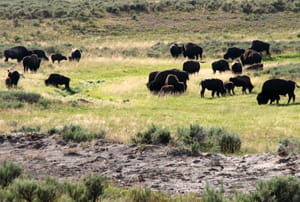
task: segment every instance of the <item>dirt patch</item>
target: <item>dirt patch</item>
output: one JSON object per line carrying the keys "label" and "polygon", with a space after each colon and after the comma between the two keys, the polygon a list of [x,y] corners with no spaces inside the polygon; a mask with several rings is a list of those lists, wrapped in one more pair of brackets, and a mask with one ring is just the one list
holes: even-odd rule
{"label": "dirt patch", "polygon": [[8,159],[22,165],[26,173],[30,174],[38,178],[43,178],[45,175],[57,177],[61,179],[78,179],[90,173],[97,173],[105,175],[109,177],[119,186],[134,186],[147,187],[153,190],[158,190],[168,194],[172,194],[195,192],[200,193],[204,190],[206,185],[218,187],[223,184],[227,193],[231,193],[235,191],[249,191],[254,189],[258,179],[269,179],[275,176],[287,175],[291,175],[300,177],[300,163],[299,156],[295,156],[282,158],[273,154],[260,154],[240,156],[227,156],[220,154],[214,154],[204,153],[194,156],[170,146],[138,145],[129,145],[113,143],[103,140],[97,140],[89,144],[66,144],[60,137],[37,134],[17,134],[15,135],[0,137],[0,161],[4,159]]}

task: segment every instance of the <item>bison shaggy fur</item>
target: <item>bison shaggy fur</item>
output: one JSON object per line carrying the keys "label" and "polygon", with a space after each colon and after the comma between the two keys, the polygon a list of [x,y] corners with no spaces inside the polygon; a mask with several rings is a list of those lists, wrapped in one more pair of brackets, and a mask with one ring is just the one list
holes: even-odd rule
{"label": "bison shaggy fur", "polygon": [[216,71],[223,72],[230,70],[229,65],[227,61],[223,59],[217,61],[215,61],[212,63],[212,67],[213,73],[216,73]]}
{"label": "bison shaggy fur", "polygon": [[234,86],[241,87],[242,87],[242,92],[245,93],[246,93],[247,88],[250,94],[251,92],[254,87],[252,83],[251,82],[250,77],[246,75],[241,75],[243,76],[238,76],[230,78],[229,81],[233,82]]}
{"label": "bison shaggy fur", "polygon": [[172,57],[177,58],[178,58],[179,55],[182,54],[182,48],[183,50],[182,46],[179,46],[179,45],[175,43],[174,45],[173,43],[170,47],[170,52],[172,56]]}
{"label": "bison shaggy fur", "polygon": [[59,74],[54,73],[52,74],[48,77],[49,78],[45,80],[45,84],[48,86],[49,85],[55,85],[53,86],[58,87],[58,85],[65,85],[66,90],[67,89],[71,88],[69,86],[70,80],[71,79],[67,77]]}
{"label": "bison shaggy fur", "polygon": [[243,65],[249,64],[250,65],[257,63],[261,63],[262,59],[262,57],[260,53],[254,50],[250,49],[249,49],[244,52],[244,53],[240,58],[242,62]]}
{"label": "bison shaggy fur", "polygon": [[39,69],[41,61],[41,60],[36,54],[32,54],[32,55],[24,57],[23,62],[23,64],[24,72],[28,72],[28,68],[31,71],[35,72]]}
{"label": "bison shaggy fur", "polygon": [[231,69],[232,73],[237,74],[241,74],[243,70],[242,65],[238,60],[236,61],[232,64]]}
{"label": "bison shaggy fur", "polygon": [[213,98],[216,92],[218,97],[220,94],[224,96],[226,92],[225,88],[224,87],[223,81],[219,79],[206,79],[202,81],[201,82],[200,84],[202,88],[200,93],[201,97],[204,97],[205,89],[211,90],[212,92],[212,96]]}
{"label": "bison shaggy fur", "polygon": [[183,71],[185,71],[189,73],[189,74],[198,73],[200,70],[200,63],[197,61],[187,61],[183,63]]}
{"label": "bison shaggy fur", "polygon": [[62,55],[58,53],[56,54],[52,54],[51,57],[52,63],[56,62],[54,61],[58,61],[59,64],[61,62],[59,61],[66,60],[67,60],[67,57]]}
{"label": "bison shaggy fur", "polygon": [[20,79],[20,73],[18,71],[12,70],[8,70],[8,75],[5,81],[5,83],[7,87],[7,88],[16,87],[17,87],[19,79]]}
{"label": "bison shaggy fur", "polygon": [[231,47],[230,49],[229,47],[224,55],[224,59],[228,59],[231,58],[233,60],[240,57],[245,51],[244,49],[239,48],[235,47]]}
{"label": "bison shaggy fur", "polygon": [[258,52],[263,52],[264,50],[269,57],[270,55],[270,45],[269,43],[258,40],[253,40],[250,49],[254,50]]}

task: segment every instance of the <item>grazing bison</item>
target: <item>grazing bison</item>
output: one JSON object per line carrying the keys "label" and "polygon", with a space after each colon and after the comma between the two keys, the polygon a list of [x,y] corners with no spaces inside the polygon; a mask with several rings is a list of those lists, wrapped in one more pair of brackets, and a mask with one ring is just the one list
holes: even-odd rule
{"label": "grazing bison", "polygon": [[182,52],[183,47],[178,45],[179,44],[174,43],[176,44],[172,44],[170,47],[170,52],[172,56],[172,57],[177,58],[178,58],[179,55],[183,53]]}
{"label": "grazing bison", "polygon": [[235,87],[233,82],[229,81],[224,81],[226,82],[223,82],[225,90],[226,90],[229,95],[234,95],[235,94],[234,90],[234,86]]}
{"label": "grazing bison", "polygon": [[257,95],[257,101],[259,105],[262,104],[267,104],[270,99],[270,104],[272,104],[272,102],[276,100],[277,105],[278,104],[280,99],[280,96],[278,95],[284,95],[288,94],[288,103],[290,103],[290,101],[292,98],[294,103],[295,99],[295,96],[294,91],[296,86],[299,88],[300,86],[296,85],[296,83],[294,81],[281,79],[272,79],[265,81],[262,87],[262,91]]}
{"label": "grazing bison", "polygon": [[169,74],[166,79],[165,82],[166,85],[172,85],[174,88],[174,92],[178,92],[181,93],[185,91],[185,86],[183,82],[180,82],[176,75],[172,74]]}
{"label": "grazing bison", "polygon": [[[189,76],[187,72],[176,69],[170,69],[172,70],[167,70],[156,73],[156,74],[155,78],[149,83],[148,82],[147,86],[151,92],[156,92],[160,91],[161,87],[166,84],[165,83],[166,79],[169,74],[173,74],[173,75],[177,76],[177,77],[179,81],[184,83],[185,89],[187,88],[187,80],[189,80]],[[151,76],[153,76],[155,73],[154,74],[153,72],[149,74],[152,74]],[[149,76],[150,79],[150,75]]]}
{"label": "grazing bison", "polygon": [[37,55],[38,57],[47,61],[50,59],[48,58],[43,50],[35,49],[31,51],[33,52],[32,53]]}
{"label": "grazing bison", "polygon": [[187,61],[183,63],[183,71],[185,71],[189,73],[190,74],[196,73],[200,71],[200,63],[197,61]]}
{"label": "grazing bison", "polygon": [[188,57],[190,59],[194,59],[198,60],[199,56],[202,61],[202,56],[203,50],[199,45],[192,43],[185,43],[183,46],[183,55],[184,57]]}
{"label": "grazing bison", "polygon": [[160,71],[153,71],[155,72],[151,72],[148,77],[148,81],[147,85],[148,89],[150,87],[148,86],[153,80],[154,82],[154,80],[156,76],[159,72]]}
{"label": "grazing bison", "polygon": [[32,55],[24,57],[23,60],[23,62],[24,72],[28,72],[28,68],[31,71],[35,72],[39,69],[41,61],[41,60],[36,54],[32,54]]}
{"label": "grazing bison", "polygon": [[162,86],[159,92],[159,95],[171,94],[175,93],[175,90],[173,85],[166,85]]}
{"label": "grazing bison", "polygon": [[229,65],[227,61],[223,59],[220,60],[216,61],[215,60],[212,64],[213,73],[216,73],[216,71],[223,72],[228,71],[226,70],[230,70]]}
{"label": "grazing bison", "polygon": [[242,87],[242,92],[245,93],[247,88],[250,94],[251,92],[254,87],[251,82],[250,77],[245,75],[241,75],[243,76],[238,76],[230,78],[229,81],[233,82],[234,86],[241,87]]}
{"label": "grazing bison", "polygon": [[73,61],[74,60],[78,62],[80,61],[81,57],[81,53],[82,51],[76,48],[77,49],[73,49],[70,58],[69,56],[69,61]]}
{"label": "grazing bison", "polygon": [[55,85],[53,86],[58,87],[58,85],[65,85],[66,90],[67,89],[71,88],[69,86],[70,78],[64,76],[59,74],[54,73],[52,74],[48,77],[49,78],[45,80],[45,83],[48,87],[48,85]]}
{"label": "grazing bison", "polygon": [[214,97],[214,95],[217,91],[217,96],[219,96],[221,94],[223,96],[225,95],[226,91],[224,87],[223,81],[219,79],[206,79],[202,81],[201,80],[200,86],[201,84],[202,89],[200,93],[201,97],[205,97],[204,96],[205,89],[211,90],[212,92],[212,97]]}
{"label": "grazing bison", "polygon": [[56,62],[54,61],[58,61],[59,64],[61,60],[67,60],[67,57],[62,55],[58,53],[56,54],[52,54],[51,57],[52,63]]}
{"label": "grazing bison", "polygon": [[262,59],[261,54],[258,52],[254,50],[250,49],[248,49],[248,51],[247,49],[241,57],[240,58],[243,66],[244,65],[248,64],[251,65],[257,63],[261,63]]}
{"label": "grazing bison", "polygon": [[251,71],[262,71],[263,69],[263,64],[261,63],[256,63],[258,64],[254,64],[246,68],[246,70]]}
{"label": "grazing bison", "polygon": [[7,62],[9,58],[13,59],[17,59],[18,62],[21,62],[23,58],[32,54],[32,51],[29,50],[23,46],[17,46],[15,47],[14,47],[4,50],[5,62]]}
{"label": "grazing bison", "polygon": [[242,65],[239,60],[237,60],[232,64],[231,69],[232,73],[237,74],[241,74],[243,70]]}
{"label": "grazing bison", "polygon": [[233,60],[240,57],[245,51],[244,49],[239,48],[235,47],[231,47],[230,49],[229,47],[224,55],[224,59],[228,59],[231,58]]}
{"label": "grazing bison", "polygon": [[264,50],[269,57],[270,55],[270,44],[259,40],[253,40],[250,49],[254,50],[258,52],[263,52]]}
{"label": "grazing bison", "polygon": [[16,87],[17,87],[18,82],[20,78],[20,75],[18,71],[12,70],[8,70],[8,76],[5,81],[5,83],[7,87],[7,88]]}

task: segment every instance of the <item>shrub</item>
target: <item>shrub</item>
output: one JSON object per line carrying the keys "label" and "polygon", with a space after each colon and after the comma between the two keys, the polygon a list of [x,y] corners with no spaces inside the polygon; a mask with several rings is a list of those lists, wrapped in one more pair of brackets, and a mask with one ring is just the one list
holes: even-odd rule
{"label": "shrub", "polygon": [[37,189],[36,196],[38,201],[48,202],[52,202],[57,201],[57,198],[62,194],[61,187],[61,186],[57,180],[53,178],[47,178],[46,181],[39,183],[39,185]]}
{"label": "shrub", "polygon": [[229,133],[224,130],[220,128],[214,128],[206,129],[197,124],[191,124],[189,128],[177,128],[177,138],[176,142],[178,145],[188,149],[194,153],[201,151],[202,152],[215,152],[232,153],[239,152],[241,147],[241,140],[237,135]]}
{"label": "shrub", "polygon": [[74,125],[70,124],[72,125],[66,125],[61,129],[59,129],[53,128],[48,131],[48,134],[53,135],[51,134],[57,133],[62,136],[64,140],[68,141],[81,142],[85,141],[89,141],[96,138],[104,138],[105,134],[105,133],[104,129],[97,133],[95,132],[89,132],[82,128],[78,125]]}
{"label": "shrub", "polygon": [[280,144],[278,148],[278,155],[283,156],[299,154],[300,152],[300,142],[296,140],[282,139],[284,140],[280,140]]}
{"label": "shrub", "polygon": [[0,185],[1,187],[5,187],[9,185],[15,178],[19,177],[22,173],[22,169],[16,164],[7,160],[3,160],[0,165]]}
{"label": "shrub", "polygon": [[15,180],[14,181],[9,188],[12,193],[13,193],[15,197],[18,201],[23,200],[30,202],[32,202],[36,196],[38,188],[38,185],[36,181],[35,180],[27,179],[19,179],[19,178]]}
{"label": "shrub", "polygon": [[40,132],[41,130],[41,126],[32,127],[28,126],[22,126],[21,128],[11,131],[14,132],[22,132],[27,133]]}
{"label": "shrub", "polygon": [[153,123],[146,131],[142,132],[138,132],[132,140],[134,143],[149,144],[164,144],[164,145],[168,144],[171,139],[170,132],[168,129],[155,126]]}
{"label": "shrub", "polygon": [[165,199],[167,197],[162,194],[158,192],[152,192],[151,189],[147,188],[143,188],[145,189],[131,189],[128,194],[128,201],[137,202],[150,202],[169,201]]}
{"label": "shrub", "polygon": [[96,202],[99,196],[103,194],[104,193],[104,189],[106,185],[106,178],[102,176],[96,175],[90,175],[83,180],[86,187],[86,192],[88,200],[91,200],[92,202]]}
{"label": "shrub", "polygon": [[74,184],[76,183],[65,182],[63,185],[64,192],[71,198],[75,201],[78,202],[84,202],[88,201],[86,194],[87,191],[85,186],[81,182]]}
{"label": "shrub", "polygon": [[206,202],[223,202],[227,201],[224,196],[225,191],[222,185],[220,189],[220,190],[215,189],[208,186],[208,185],[205,187],[205,191],[203,195],[203,201]]}
{"label": "shrub", "polygon": [[262,74],[269,74],[271,75],[270,78],[279,78],[284,77],[282,78],[292,79],[299,78],[300,76],[300,72],[299,63],[293,63],[295,64],[291,64],[281,65],[269,68],[263,71],[259,72],[256,73],[255,76],[259,76]]}

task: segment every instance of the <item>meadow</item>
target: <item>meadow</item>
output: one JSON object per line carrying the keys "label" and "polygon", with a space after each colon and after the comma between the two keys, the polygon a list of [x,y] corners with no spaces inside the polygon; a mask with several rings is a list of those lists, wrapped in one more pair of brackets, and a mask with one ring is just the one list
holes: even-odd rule
{"label": "meadow", "polygon": [[[212,74],[211,63],[222,56],[228,47],[235,45],[244,48],[249,47],[252,40],[258,39],[268,41],[271,45],[272,58],[264,57],[263,63],[266,69],[279,67],[275,76],[294,80],[300,84],[300,79],[297,75],[300,65],[300,23],[299,13],[291,11],[259,14],[254,11],[248,14],[244,12],[234,13],[216,9],[212,11],[194,8],[192,13],[186,10],[177,11],[171,9],[164,12],[121,12],[116,13],[104,12],[101,17],[93,16],[82,18],[69,16],[35,17],[13,17],[5,15],[1,17],[0,55],[7,48],[16,45],[23,45],[29,48],[40,48],[46,51],[48,55],[57,51],[68,56],[72,48],[77,47],[83,49],[83,58],[79,63],[63,61],[59,64],[43,61],[38,73],[25,73],[17,89],[11,90],[37,93],[49,101],[49,104],[26,104],[21,107],[2,107],[0,113],[0,133],[8,133],[23,126],[40,127],[43,132],[55,127],[62,127],[69,124],[77,124],[91,131],[106,130],[106,138],[128,143],[135,134],[153,124],[169,128],[174,134],[178,127],[187,127],[191,124],[196,123],[204,127],[219,127],[239,135],[242,140],[242,153],[275,152],[280,139],[299,139],[300,127],[299,123],[300,113],[300,90],[296,88],[296,103],[287,105],[287,97],[281,97],[280,105],[257,105],[256,96],[260,91],[264,81],[274,76],[271,72],[259,73],[245,72],[250,76],[255,87],[251,94],[242,94],[241,89],[236,87],[236,95],[217,98],[211,98],[210,92],[206,91],[205,98],[200,98],[200,81],[207,78],[220,78],[225,81],[233,76],[232,72]],[[188,83],[188,88],[185,94],[173,96],[159,96],[151,94],[146,87],[149,72],[174,68],[181,69],[185,58],[172,59],[167,48],[174,42],[183,43],[189,41],[198,43],[204,48],[204,57],[199,74],[192,75]],[[71,93],[62,88],[48,87],[44,86],[44,80],[53,72],[60,73],[71,78]],[[15,61],[4,63],[3,59],[0,63],[0,91],[7,91],[4,82],[8,68],[14,68],[23,73],[22,64]],[[292,72],[284,75],[276,74],[283,71],[281,67],[294,67]]]}

